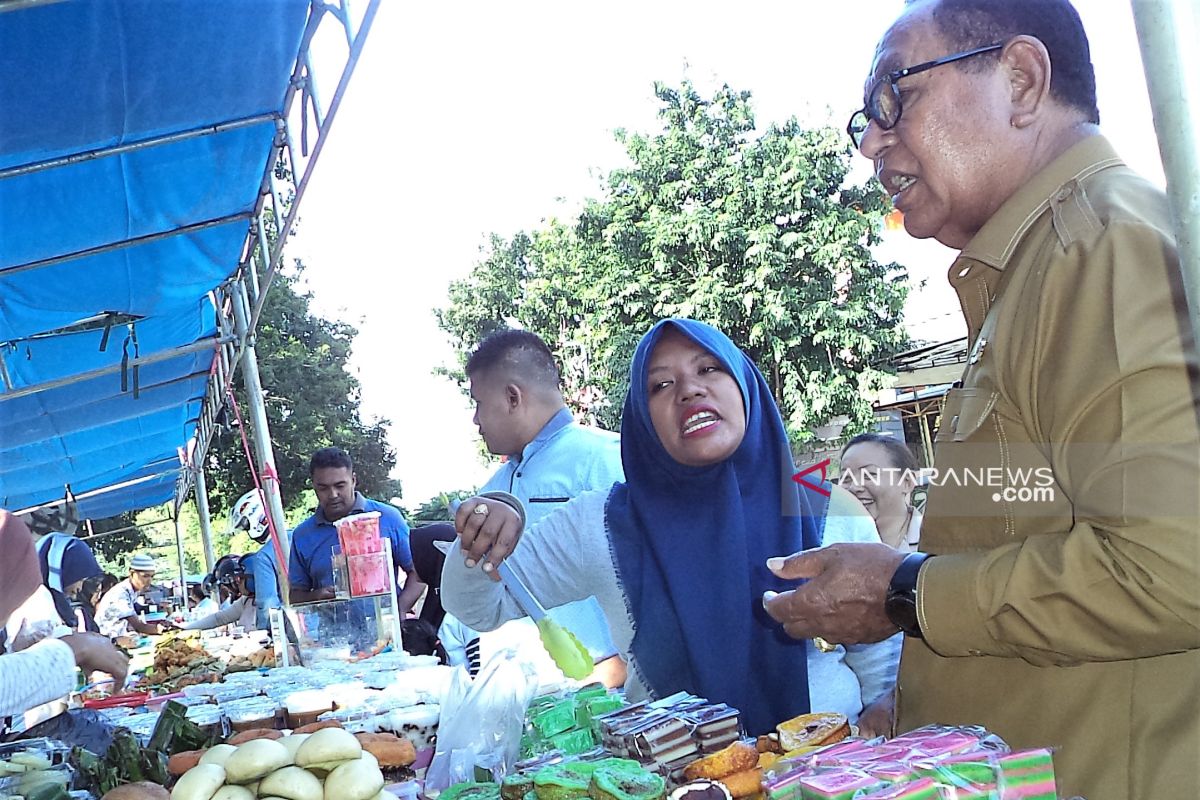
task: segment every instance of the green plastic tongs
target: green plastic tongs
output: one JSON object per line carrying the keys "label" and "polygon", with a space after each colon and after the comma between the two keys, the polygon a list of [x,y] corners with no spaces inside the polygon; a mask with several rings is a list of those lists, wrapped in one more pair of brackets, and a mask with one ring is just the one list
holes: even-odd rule
{"label": "green plastic tongs", "polygon": [[555,663],[567,677],[577,680],[585,679],[594,670],[593,660],[588,650],[572,632],[553,620],[525,584],[506,562],[501,562],[496,568],[498,574],[519,605],[535,622],[539,630],[541,642]]}

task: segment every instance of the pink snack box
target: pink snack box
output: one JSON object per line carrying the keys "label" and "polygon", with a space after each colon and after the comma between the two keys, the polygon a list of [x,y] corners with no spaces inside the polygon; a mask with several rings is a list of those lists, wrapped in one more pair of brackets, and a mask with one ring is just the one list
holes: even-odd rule
{"label": "pink snack box", "polygon": [[859,792],[872,790],[884,785],[881,781],[857,770],[833,767],[824,769],[811,775],[800,778],[800,797],[804,800],[850,800]]}
{"label": "pink snack box", "polygon": [[1002,800],[1054,800],[1058,797],[1051,750],[1040,748],[1013,752],[1001,755],[996,758],[1001,769]]}
{"label": "pink snack box", "polygon": [[928,778],[922,778],[905,783],[895,784],[860,795],[854,800],[947,800],[948,796],[936,782]]}

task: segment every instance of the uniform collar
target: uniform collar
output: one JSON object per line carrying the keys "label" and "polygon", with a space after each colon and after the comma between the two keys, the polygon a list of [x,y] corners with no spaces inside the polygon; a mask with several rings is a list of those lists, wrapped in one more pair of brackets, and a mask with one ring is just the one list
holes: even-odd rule
{"label": "uniform collar", "polygon": [[543,447],[553,436],[573,422],[573,417],[568,408],[564,407],[554,414],[545,424],[534,439],[525,446],[521,453],[510,455],[509,458],[516,464],[528,458]]}
{"label": "uniform collar", "polygon": [[[362,493],[356,491],[355,500],[350,510],[346,516],[352,514],[361,513],[366,511],[366,498]],[[335,523],[327,519],[323,512],[323,508],[318,505],[314,515],[318,524],[332,525]]]}
{"label": "uniform collar", "polygon": [[[1049,208],[1052,199],[1061,192],[1071,192],[1073,184],[1103,169],[1124,164],[1103,135],[1095,134],[1087,137],[1069,148],[1012,195],[984,225],[961,252],[960,257],[984,264],[998,270],[1004,270],[1028,228]],[[955,274],[952,269],[952,283]]]}

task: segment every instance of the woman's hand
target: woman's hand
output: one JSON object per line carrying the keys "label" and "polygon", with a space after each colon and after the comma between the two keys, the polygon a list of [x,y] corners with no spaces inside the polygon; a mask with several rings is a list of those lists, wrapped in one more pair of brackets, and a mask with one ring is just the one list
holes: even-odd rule
{"label": "woman's hand", "polygon": [[121,653],[108,638],[96,633],[78,633],[63,637],[61,641],[68,645],[74,653],[76,664],[86,673],[98,671],[111,675],[114,681],[114,694],[119,694],[127,676],[129,661],[128,657]]}
{"label": "woman's hand", "polygon": [[514,550],[523,530],[523,523],[517,511],[502,501],[477,496],[464,501],[459,507],[455,517],[455,525],[468,569],[483,561],[482,569],[494,580],[500,580],[494,569]]}
{"label": "woman's hand", "polygon": [[863,738],[870,739],[878,736],[891,737],[893,733],[895,713],[895,696],[894,691],[888,691],[875,700],[864,709],[857,722],[859,733]]}

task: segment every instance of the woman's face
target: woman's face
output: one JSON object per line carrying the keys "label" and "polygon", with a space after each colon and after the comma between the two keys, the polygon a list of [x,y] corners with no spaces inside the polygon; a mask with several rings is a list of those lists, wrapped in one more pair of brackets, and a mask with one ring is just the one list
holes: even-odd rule
{"label": "woman's face", "polygon": [[881,514],[893,514],[904,510],[907,505],[913,488],[914,476],[904,473],[895,463],[884,446],[874,442],[863,442],[846,449],[841,458],[839,484],[853,494],[863,505],[871,516],[878,520]]}
{"label": "woman's face", "polygon": [[746,416],[741,393],[737,383],[715,356],[673,328],[668,328],[655,345],[648,363],[647,388],[651,421],[659,438],[669,455],[679,463],[690,466],[706,466],[726,459],[735,452],[745,436]]}

